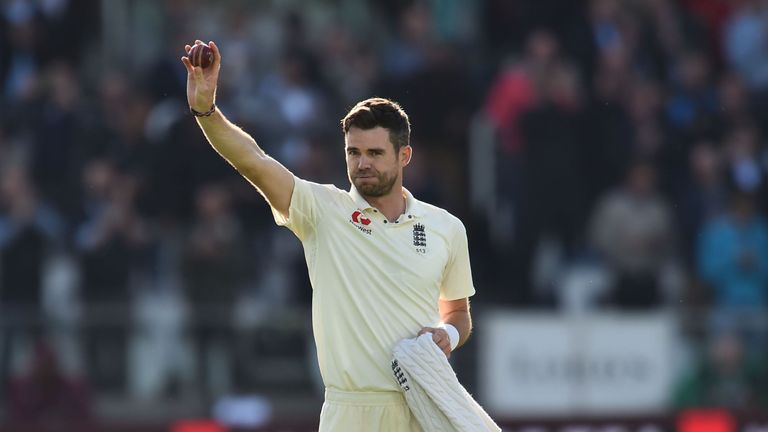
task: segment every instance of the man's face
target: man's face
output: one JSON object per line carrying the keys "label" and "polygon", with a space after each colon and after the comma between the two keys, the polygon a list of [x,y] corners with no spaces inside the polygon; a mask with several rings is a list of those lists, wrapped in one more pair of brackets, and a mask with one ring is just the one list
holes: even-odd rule
{"label": "man's face", "polygon": [[346,148],[345,146],[348,175],[351,183],[355,186],[359,193],[365,197],[379,197],[387,195],[400,177],[402,170],[410,157],[410,147],[404,147],[400,149],[399,154],[395,153],[394,146],[389,139],[389,131],[381,127],[365,130],[353,127],[345,134]]}

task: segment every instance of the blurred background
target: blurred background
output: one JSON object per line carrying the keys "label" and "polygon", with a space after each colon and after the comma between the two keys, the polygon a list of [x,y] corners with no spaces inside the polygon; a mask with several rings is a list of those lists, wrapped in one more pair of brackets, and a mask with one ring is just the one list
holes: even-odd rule
{"label": "blurred background", "polygon": [[356,101],[376,95],[398,100],[412,118],[414,158],[405,175],[406,186],[419,198],[459,215],[467,227],[477,296],[472,297],[475,337],[451,358],[460,379],[508,431],[768,431],[768,146],[768,0],[319,0],[228,1],[174,0],[0,0],[0,425],[2,431],[315,431],[322,397],[310,325],[310,287],[300,244],[289,231],[275,227],[263,198],[210,148],[187,109],[182,47],[196,39],[217,41],[224,58],[217,103],[225,114],[257,139],[263,148],[303,178],[348,189],[339,121]]}

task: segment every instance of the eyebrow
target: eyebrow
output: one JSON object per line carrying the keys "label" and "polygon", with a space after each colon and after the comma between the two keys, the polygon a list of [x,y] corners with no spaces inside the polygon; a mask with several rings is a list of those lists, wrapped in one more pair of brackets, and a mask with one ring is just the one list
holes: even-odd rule
{"label": "eyebrow", "polygon": [[[386,152],[386,149],[383,147],[375,147],[367,149],[368,152],[375,151],[382,152]],[[345,147],[347,151],[352,150],[356,150],[360,151],[359,147],[347,145]]]}

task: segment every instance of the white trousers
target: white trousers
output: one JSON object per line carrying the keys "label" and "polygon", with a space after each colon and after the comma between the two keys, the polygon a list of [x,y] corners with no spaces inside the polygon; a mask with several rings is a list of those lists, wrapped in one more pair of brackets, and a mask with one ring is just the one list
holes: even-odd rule
{"label": "white trousers", "polygon": [[402,394],[396,391],[388,392],[349,392],[332,389],[325,389],[325,401],[321,411],[319,432],[423,432],[417,421],[413,416]]}

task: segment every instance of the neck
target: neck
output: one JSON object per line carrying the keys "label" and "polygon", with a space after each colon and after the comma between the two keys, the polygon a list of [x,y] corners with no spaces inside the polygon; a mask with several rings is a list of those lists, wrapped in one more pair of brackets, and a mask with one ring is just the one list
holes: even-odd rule
{"label": "neck", "polygon": [[395,221],[401,215],[406,211],[406,202],[401,185],[395,185],[390,193],[386,195],[378,197],[365,197],[369,204],[377,209],[391,222]]}

